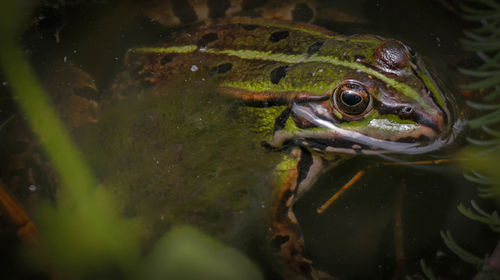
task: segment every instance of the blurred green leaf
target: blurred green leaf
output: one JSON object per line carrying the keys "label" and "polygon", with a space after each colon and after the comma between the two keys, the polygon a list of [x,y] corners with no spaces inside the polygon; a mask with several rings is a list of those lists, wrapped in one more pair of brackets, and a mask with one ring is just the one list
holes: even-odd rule
{"label": "blurred green leaf", "polygon": [[256,280],[263,279],[262,276],[253,264],[244,256],[235,250],[225,246],[197,230],[191,227],[185,226],[181,226],[173,229],[159,240],[149,257],[147,257],[140,273],[135,279],[148,279],[152,280],[161,279],[194,280],[202,279],[207,280]]}
{"label": "blurred green leaf", "polygon": [[43,263],[55,264],[59,270],[78,279],[93,279],[98,277],[115,278],[121,274],[127,274],[132,272],[139,257],[138,244],[136,238],[136,232],[127,221],[121,219],[111,198],[104,190],[99,190],[88,196],[80,199],[73,207],[54,207],[46,205],[39,208],[37,223],[40,227],[43,245],[47,248],[46,252],[36,252],[39,256]]}
{"label": "blurred green leaf", "polygon": [[71,274],[72,278],[87,278],[97,274],[102,275],[102,270],[121,268],[125,272],[131,261],[138,257],[138,246],[134,232],[128,224],[120,218],[112,200],[104,191],[97,189],[97,184],[90,171],[84,162],[80,153],[75,147],[49,102],[45,93],[32,70],[15,36],[19,30],[27,11],[23,4],[28,2],[8,0],[3,2],[0,14],[0,35],[3,39],[0,43],[0,62],[16,100],[24,112],[28,122],[37,136],[61,179],[61,187],[57,206],[45,206],[38,211],[39,221],[37,225],[42,235],[42,246],[34,254],[39,256],[39,261],[61,271]]}

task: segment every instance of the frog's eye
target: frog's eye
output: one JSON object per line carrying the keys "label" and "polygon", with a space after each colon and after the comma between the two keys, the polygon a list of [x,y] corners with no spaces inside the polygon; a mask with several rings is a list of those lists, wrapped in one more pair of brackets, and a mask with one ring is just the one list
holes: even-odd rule
{"label": "frog's eye", "polygon": [[357,116],[367,112],[371,103],[371,97],[365,87],[358,83],[351,81],[339,85],[334,91],[333,100],[335,105],[340,112],[347,115]]}

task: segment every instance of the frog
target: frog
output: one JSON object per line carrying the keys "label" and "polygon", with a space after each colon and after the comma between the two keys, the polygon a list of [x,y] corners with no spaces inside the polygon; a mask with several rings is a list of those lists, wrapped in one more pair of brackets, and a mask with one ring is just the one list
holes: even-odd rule
{"label": "frog", "polygon": [[[273,171],[272,189],[273,195],[268,217],[270,223],[268,238],[276,256],[278,268],[285,279],[325,279],[330,277],[314,267],[312,258],[308,256],[302,233],[293,209],[297,201],[314,186],[322,174],[354,156],[401,155],[422,155],[441,149],[452,143],[457,137],[460,122],[454,100],[430,73],[422,57],[409,46],[400,41],[373,35],[342,35],[314,25],[283,20],[241,17],[235,17],[217,21],[175,34],[170,41],[153,46],[139,46],[128,50],[125,60],[125,70],[114,87],[114,95],[123,99],[126,90],[159,86],[177,78],[189,80],[201,78],[213,84],[215,93],[237,100],[242,108],[258,108],[257,118],[265,120],[257,124],[267,125],[267,139],[262,142],[262,147],[282,154],[282,158]],[[168,97],[168,92],[161,93]]]}

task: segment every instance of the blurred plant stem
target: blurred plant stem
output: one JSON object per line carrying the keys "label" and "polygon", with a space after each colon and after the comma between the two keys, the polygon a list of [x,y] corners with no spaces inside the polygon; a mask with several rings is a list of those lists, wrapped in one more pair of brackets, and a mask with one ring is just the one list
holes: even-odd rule
{"label": "blurred plant stem", "polygon": [[78,149],[74,146],[69,136],[32,69],[19,41],[23,25],[31,8],[24,1],[12,0],[4,0],[0,5],[0,65],[9,87],[24,115],[59,175],[60,183],[57,199],[57,205],[41,205],[36,208],[36,223],[41,235],[39,246],[30,246],[29,251],[37,266],[48,267],[48,275],[58,279],[232,279],[262,279],[260,272],[247,258],[238,252],[221,244],[191,227],[179,227],[161,237],[149,256],[140,259],[140,245],[137,228],[121,217],[107,187],[98,187],[97,182]]}
{"label": "blurred plant stem", "polygon": [[47,205],[40,207],[38,213],[39,219],[37,223],[41,233],[44,252],[39,252],[43,259],[72,275],[77,275],[84,278],[93,273],[91,267],[98,271],[111,264],[115,269],[119,267],[125,271],[129,264],[138,258],[138,246],[137,239],[130,226],[120,218],[111,197],[101,188],[96,188],[97,185],[88,167],[84,162],[81,155],[72,143],[59,118],[52,108],[44,91],[37,79],[18,41],[22,26],[29,10],[24,1],[6,0],[1,3],[0,14],[0,62],[6,79],[18,104],[49,157],[54,168],[58,171],[61,183],[57,207]]}
{"label": "blurred plant stem", "polygon": [[[11,88],[17,102],[23,111],[31,127],[42,143],[48,155],[50,155],[52,163],[57,170],[65,170],[60,174],[65,193],[65,198],[73,200],[80,198],[88,194],[91,189],[96,185],[87,166],[84,163],[81,156],[78,151],[73,145],[60,120],[52,108],[45,93],[32,70],[16,39],[15,33],[9,32],[7,28],[2,28],[2,40],[0,44],[0,56],[2,67],[8,83]],[[1,24],[5,25],[5,20],[8,15],[7,9],[4,8],[0,14],[3,19]],[[9,0],[5,2],[19,2]],[[20,14],[18,11],[11,14]],[[15,27],[19,25],[12,24],[11,26]]]}

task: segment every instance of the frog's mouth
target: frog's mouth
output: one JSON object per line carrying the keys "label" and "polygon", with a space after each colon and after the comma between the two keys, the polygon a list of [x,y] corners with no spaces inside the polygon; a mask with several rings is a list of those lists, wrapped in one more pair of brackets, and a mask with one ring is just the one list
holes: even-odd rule
{"label": "frog's mouth", "polygon": [[[285,131],[277,130],[274,135],[272,146],[280,146],[287,143],[312,149],[325,153],[364,154],[369,155],[387,153],[416,154],[421,154],[437,150],[453,142],[464,123],[458,121],[446,130],[437,135],[433,127],[422,124],[415,124],[410,128],[404,128],[405,124],[398,124],[403,131],[397,137],[390,140],[378,138],[374,135],[340,127],[335,123],[318,117],[313,112],[302,106],[292,106],[292,114],[313,124],[316,127],[312,129],[299,129],[291,134]],[[373,119],[378,121],[382,121],[385,119]],[[405,129],[412,132],[404,133]]]}

